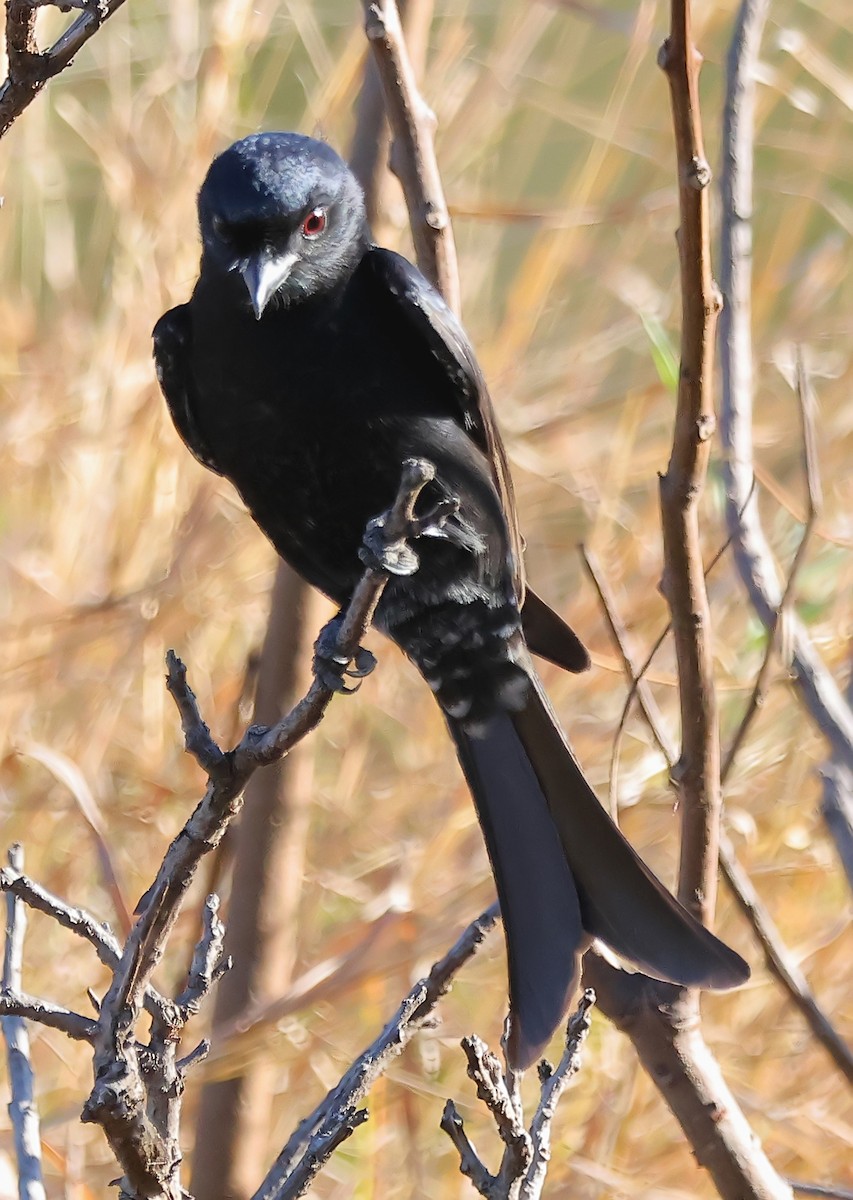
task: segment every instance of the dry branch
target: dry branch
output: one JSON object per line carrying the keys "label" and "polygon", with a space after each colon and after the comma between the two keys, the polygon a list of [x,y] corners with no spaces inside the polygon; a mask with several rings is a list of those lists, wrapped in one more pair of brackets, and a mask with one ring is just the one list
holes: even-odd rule
{"label": "dry branch", "polygon": [[332,1152],[365,1119],[358,1107],[372,1085],[411,1039],[431,1018],[437,1003],[448,990],[453,978],[460,968],[477,950],[498,919],[498,906],[494,904],[466,929],[448,953],[432,967],[428,976],[416,983],[376,1040],[363,1052],[319,1105],[299,1126],[280,1153],[252,1200],[290,1200],[302,1194]]}
{"label": "dry branch", "polygon": [[[3,1015],[23,1015],[93,1044],[95,1082],[83,1111],[83,1120],[100,1124],[122,1169],[121,1200],[140,1200],[151,1197],[180,1200],[186,1195],[180,1183],[180,1114],[185,1071],[207,1053],[205,1043],[179,1061],[176,1047],[187,1023],[226,966],[221,953],[223,933],[215,899],[207,901],[203,931],[184,989],[175,1002],[164,1002],[148,985],[202,857],[218,845],[240,806],[244,785],[257,768],[282,756],[320,721],[333,693],[316,678],[302,701],[273,727],[250,726],[236,749],[223,754],[205,724],[179,658],[169,652],[167,685],[179,710],[187,747],[208,773],[207,793],[168,850],[154,882],[139,904],[139,917],[113,967],[113,979],[95,1021],[24,994],[17,987],[4,989],[0,1004]],[[417,558],[404,539],[417,534],[421,523],[414,518],[414,503],[435,472],[428,462],[412,459],[403,464],[402,481],[392,509],[369,524],[365,537],[400,556]],[[356,654],[389,576],[377,563],[367,567],[346,611],[334,625],[334,656],[345,666]],[[35,905],[91,941],[103,959],[112,960],[116,950],[112,935],[89,916],[53,899],[11,867],[0,876],[0,884],[15,901],[33,899]],[[144,1046],[137,1041],[135,1027],[146,1000],[151,1012],[150,1041]]]}
{"label": "dry branch", "polygon": [[550,1158],[551,1125],[560,1096],[581,1065],[580,1050],[590,1029],[590,1013],[595,1001],[595,993],[587,988],[567,1024],[564,1050],[556,1069],[543,1060],[539,1067],[540,1098],[529,1127],[525,1127],[516,1072],[501,1063],[481,1039],[474,1037],[463,1038],[462,1046],[468,1060],[468,1075],[476,1085],[477,1095],[491,1115],[504,1149],[498,1174],[491,1174],[467,1135],[461,1116],[453,1100],[447,1100],[441,1121],[441,1127],[456,1147],[460,1161],[460,1170],[486,1200],[537,1200],[541,1197]]}
{"label": "dry branch", "polygon": [[[10,1097],[8,1109],[13,1130],[18,1177],[19,1200],[46,1200],[42,1177],[39,1115],[35,1100],[34,1076],[30,1056],[29,1036],[25,1021],[21,1015],[2,1016],[2,1035],[6,1044]],[[23,948],[27,920],[25,905],[11,892],[6,892],[6,935],[4,948],[2,982],[2,997],[20,995],[22,983]],[[8,851],[9,868],[19,873],[23,866],[23,850],[18,844]]]}
{"label": "dry branch", "polygon": [[[760,520],[754,485],[752,429],[753,376],[751,328],[753,152],[756,63],[770,0],[743,0],[728,57],[726,105],[723,131],[722,208],[720,278],[725,304],[721,319],[720,349],[722,374],[721,430],[725,455],[726,511],[738,570],[755,611],[767,629],[772,629],[782,596],[780,581]],[[827,739],[837,760],[853,772],[853,712],[821,659],[801,621],[792,613],[789,620],[793,671],[800,695],[818,727]]]}
{"label": "dry branch", "polygon": [[814,526],[822,507],[821,488],[817,460],[814,418],[814,400],[801,356],[798,361],[798,384],[797,391],[800,409],[804,467],[807,486],[808,507],[806,521],[801,539],[798,545],[778,607],[768,628],[769,634],[764,656],[744,715],[727,752],[721,773],[721,781],[725,782],[752,722],[765,699],[770,668],[775,653],[782,647],[785,666],[789,669],[791,664],[790,639],[790,623],[796,582],[807,551]]}
{"label": "dry branch", "polygon": [[695,997],[682,989],[618,970],[599,956],[587,954],[584,979],[595,988],[600,1008],[632,1042],[642,1064],[681,1126],[699,1165],[707,1169],[722,1200],[791,1200],[791,1187],[776,1173],[724,1079],[719,1066],[702,1035]]}
{"label": "dry branch", "polygon": [[66,12],[73,8],[82,9],[81,13],[48,50],[40,51],[35,41],[35,20],[37,8],[45,5],[43,0],[6,0],[6,45],[8,60],[8,76],[0,87],[0,138],[49,81],[68,67],[77,53],[111,15],[123,4],[125,0],[58,0],[48,5]]}
{"label": "dry branch", "polygon": [[[853,1053],[840,1036],[814,996],[804,974],[784,941],[746,872],[739,862],[727,834],[721,830],[719,850],[722,873],[742,913],[746,918],[763,953],[769,971],[777,979],[804,1017],[813,1034],[829,1053],[834,1063],[848,1080],[853,1080]],[[632,653],[625,640],[625,627],[617,610],[613,594],[595,557],[584,550],[584,560],[597,591],[604,614],[622,662],[632,695],[637,697],[639,709],[671,771],[675,768],[677,753],[675,745],[667,731],[649,686],[635,666]],[[728,757],[727,767],[735,761],[733,757]],[[736,736],[735,744],[740,745],[743,739]]]}
{"label": "dry branch", "polygon": [[659,479],[665,564],[662,588],[671,612],[678,665],[682,742],[676,777],[682,802],[682,828],[678,897],[707,924],[714,918],[717,871],[717,846],[721,803],[719,777],[719,743],[713,671],[710,616],[701,552],[698,511],[715,425],[712,385],[715,323],[721,300],[711,272],[709,194],[711,174],[704,152],[699,111],[699,70],[701,58],[692,41],[690,2],[672,3],[670,33],[658,58],[670,84],[677,165],[680,220],[678,235],[682,309],[681,356],[672,451],[666,473]]}
{"label": "dry branch", "polygon": [[420,93],[407,49],[395,0],[363,0],[365,12],[365,32],[373,50],[385,97],[385,106],[394,139],[391,154],[391,168],[400,180],[406,201],[418,265],[427,278],[441,291],[449,306],[458,313],[460,305],[456,252],[432,137],[435,118]]}
{"label": "dry branch", "polygon": [[[698,81],[700,57],[692,41],[689,0],[672,0],[670,33],[658,57],[670,84],[677,161],[680,222],[678,237],[682,304],[681,360],[672,453],[660,486],[664,550],[663,590],[671,610],[678,666],[683,742],[673,774],[682,798],[682,848],[679,879],[679,897],[707,921],[714,914],[720,813],[719,747],[710,639],[710,618],[701,554],[697,506],[706,470],[714,424],[711,384],[713,332],[720,299],[711,274],[708,201],[710,171],[703,150],[699,112]],[[697,993],[622,972],[592,952],[586,956],[584,980],[595,988],[601,1009],[631,1039],[644,1066],[678,1120],[700,1164],[708,1170],[723,1200],[787,1200],[792,1191],[774,1170],[757,1141],[702,1037]]]}

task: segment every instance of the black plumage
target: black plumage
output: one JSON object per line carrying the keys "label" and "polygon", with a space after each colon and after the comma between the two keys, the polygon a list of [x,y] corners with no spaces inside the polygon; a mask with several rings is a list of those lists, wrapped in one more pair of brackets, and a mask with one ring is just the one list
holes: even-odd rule
{"label": "black plumage", "polygon": [[525,1067],[538,1055],[565,1013],[577,980],[579,955],[594,936],[652,975],[684,984],[723,988],[738,985],[749,976],[745,962],[692,918],[651,874],[600,806],[567,744],[532,666],[530,650],[574,672],[588,667],[587,653],[573,631],[525,586],[511,481],[487,390],[469,341],[440,296],[406,259],[371,244],[360,187],[342,160],[327,145],[296,134],[270,133],[244,138],[214,161],[198,197],[203,250],[199,280],[189,302],[166,313],[154,330],[157,371],[177,429],[198,460],[233,481],[254,518],[282,556],[304,577],[343,607],[363,570],[359,553],[367,520],[390,508],[406,457],[427,458],[437,471],[421,497],[419,512],[456,496],[459,510],[418,539],[419,570],[388,582],[375,622],[414,661],[439,701],[475,800],[497,883],[508,944],[512,1060]]}

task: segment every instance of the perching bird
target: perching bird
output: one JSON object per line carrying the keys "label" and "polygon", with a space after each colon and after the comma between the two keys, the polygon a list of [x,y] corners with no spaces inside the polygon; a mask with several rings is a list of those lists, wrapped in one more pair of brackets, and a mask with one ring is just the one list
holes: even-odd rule
{"label": "perching bird", "polygon": [[344,162],[326,144],[294,133],[263,133],[240,140],[215,159],[197,197],[203,257],[192,299],[162,316],[153,333],[158,376],[178,432],[199,462],[231,480],[282,558],[342,607],[365,569],[359,555],[367,522],[392,506],[406,458],[415,457],[434,463],[436,475],[418,501],[421,513],[454,496],[459,507],[417,539],[418,571],[391,579],[379,603],[375,622],[416,664],[442,709],[475,802],[496,880],[507,943],[511,1021],[509,1049],[513,1065],[525,1068],[539,1055],[566,1012],[578,979],[580,955],[594,937],[652,976],[691,986],[730,988],[748,979],[747,964],[692,917],[648,870],[599,803],[574,757],[533,668],[530,651],[577,672],[589,666],[587,653],[574,633],[525,584],[511,482],[486,385],[466,335],[438,293],[407,260],[371,242],[361,188]]}

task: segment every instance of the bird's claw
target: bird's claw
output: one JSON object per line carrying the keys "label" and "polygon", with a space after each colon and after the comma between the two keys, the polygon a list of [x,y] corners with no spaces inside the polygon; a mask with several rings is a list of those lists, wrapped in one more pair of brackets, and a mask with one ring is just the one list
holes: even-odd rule
{"label": "bird's claw", "polygon": [[419,556],[408,544],[404,537],[391,539],[386,532],[387,515],[383,514],[373,519],[368,523],[359,552],[359,559],[370,569],[392,575],[407,576],[414,574],[419,566]]}
{"label": "bird's claw", "polygon": [[406,576],[414,574],[418,569],[420,561],[417,553],[408,543],[408,539],[414,539],[424,536],[441,536],[447,519],[458,512],[460,502],[454,496],[440,499],[427,513],[411,518],[400,535],[392,538],[387,528],[389,514],[382,514],[369,522],[359,552],[360,559],[367,567],[393,575]]}
{"label": "bird's claw", "polygon": [[326,624],[314,645],[313,672],[319,683],[329,691],[345,694],[351,694],[359,690],[361,682],[351,686],[346,685],[345,677],[361,680],[372,672],[376,665],[376,658],[371,652],[363,647],[358,647],[351,659],[339,652],[338,639],[342,618],[338,615]]}

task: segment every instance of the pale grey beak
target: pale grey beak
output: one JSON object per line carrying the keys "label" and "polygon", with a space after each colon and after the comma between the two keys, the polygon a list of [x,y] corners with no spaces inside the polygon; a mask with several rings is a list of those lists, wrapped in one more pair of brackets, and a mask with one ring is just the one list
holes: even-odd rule
{"label": "pale grey beak", "polygon": [[296,254],[290,253],[275,257],[265,251],[251,257],[241,271],[242,276],[248,291],[256,318],[260,319],[270,299],[285,283],[297,258]]}

